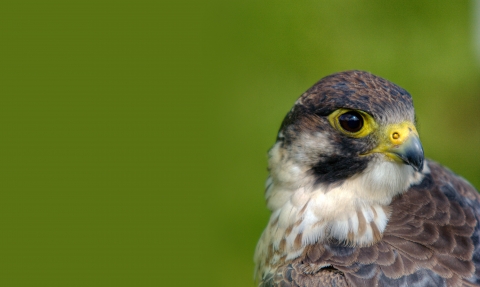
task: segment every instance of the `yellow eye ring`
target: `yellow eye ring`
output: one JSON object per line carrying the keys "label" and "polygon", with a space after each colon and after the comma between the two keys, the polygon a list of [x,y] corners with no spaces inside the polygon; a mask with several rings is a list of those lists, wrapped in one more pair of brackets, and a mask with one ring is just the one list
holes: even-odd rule
{"label": "yellow eye ring", "polygon": [[336,110],[328,116],[329,121],[332,126],[344,134],[351,137],[357,138],[361,138],[366,136],[376,129],[376,124],[372,116],[364,112],[359,110],[354,110],[341,108]]}

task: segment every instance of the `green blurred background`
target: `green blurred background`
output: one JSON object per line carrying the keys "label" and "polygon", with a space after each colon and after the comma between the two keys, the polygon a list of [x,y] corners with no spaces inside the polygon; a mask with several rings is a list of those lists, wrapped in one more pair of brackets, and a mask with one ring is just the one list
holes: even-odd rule
{"label": "green blurred background", "polygon": [[334,72],[350,69],[367,70],[399,84],[413,94],[419,121],[419,129],[427,156],[441,162],[480,187],[480,129],[478,111],[480,100],[480,64],[475,55],[474,4],[468,1],[246,1],[229,2],[214,1],[170,3],[148,1],[35,1],[1,4],[0,12],[0,286],[253,286],[253,250],[269,216],[263,198],[263,188],[266,175],[266,152],[273,143],[282,118],[300,94],[322,77]]}

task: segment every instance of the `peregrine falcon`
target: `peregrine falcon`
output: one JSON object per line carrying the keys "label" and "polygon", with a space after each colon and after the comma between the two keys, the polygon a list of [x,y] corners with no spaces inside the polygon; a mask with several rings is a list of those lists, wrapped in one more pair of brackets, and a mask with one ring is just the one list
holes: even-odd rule
{"label": "peregrine falcon", "polygon": [[255,252],[256,276],[260,286],[390,286],[480,286],[480,196],[474,187],[465,180],[433,161],[424,158],[424,153],[417,130],[412,99],[407,91],[384,79],[364,71],[347,71],[325,77],[304,93],[296,102],[283,121],[274,144],[269,153],[269,176],[266,183],[265,198],[272,215],[259,241]]}

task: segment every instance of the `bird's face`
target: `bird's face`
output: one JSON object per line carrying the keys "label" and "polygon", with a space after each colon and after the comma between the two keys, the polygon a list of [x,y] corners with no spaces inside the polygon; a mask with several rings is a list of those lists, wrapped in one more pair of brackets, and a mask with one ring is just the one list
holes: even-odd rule
{"label": "bird's face", "polygon": [[[397,167],[399,171],[411,173],[422,170],[424,154],[415,125],[414,111],[411,96],[403,89],[383,79],[364,72],[352,71],[333,75],[323,79],[302,95],[283,121],[277,140],[277,145],[283,149],[284,157],[290,159],[282,163],[289,162],[297,168],[310,175],[309,178],[314,180],[314,184],[340,184],[345,180],[365,172],[371,166],[381,167],[382,162],[389,167]],[[274,172],[283,166],[271,155],[270,170]],[[287,163],[283,168],[292,169]],[[273,152],[277,152],[274,145]]]}
{"label": "bird's face", "polygon": [[[326,117],[332,128],[330,132],[331,138],[343,138],[352,147],[358,147],[356,151],[352,150],[351,159],[360,162],[368,162],[373,157],[382,157],[386,160],[390,160],[402,164],[410,165],[414,170],[419,171],[423,168],[423,150],[419,138],[418,133],[413,122],[406,118],[402,122],[383,123],[367,112],[362,110],[339,108]],[[347,165],[345,169],[349,169]]]}

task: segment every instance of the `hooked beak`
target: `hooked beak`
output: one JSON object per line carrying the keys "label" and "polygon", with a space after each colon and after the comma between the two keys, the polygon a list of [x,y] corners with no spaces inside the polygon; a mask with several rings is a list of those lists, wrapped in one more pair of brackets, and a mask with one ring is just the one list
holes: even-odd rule
{"label": "hooked beak", "polygon": [[404,122],[400,124],[394,124],[387,127],[385,131],[380,144],[374,151],[385,154],[386,156],[395,161],[410,165],[416,171],[423,171],[424,152],[415,126],[410,122]]}
{"label": "hooked beak", "polygon": [[394,155],[401,159],[404,163],[413,167],[417,171],[421,171],[423,168],[424,152],[420,141],[418,135],[410,135],[408,139],[402,144],[398,146],[395,146],[388,150],[390,152]]}

